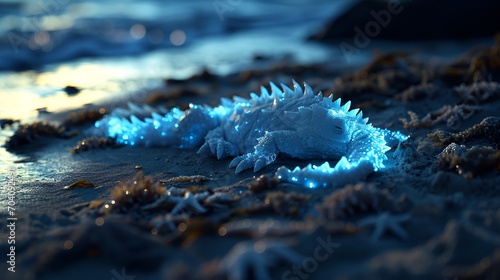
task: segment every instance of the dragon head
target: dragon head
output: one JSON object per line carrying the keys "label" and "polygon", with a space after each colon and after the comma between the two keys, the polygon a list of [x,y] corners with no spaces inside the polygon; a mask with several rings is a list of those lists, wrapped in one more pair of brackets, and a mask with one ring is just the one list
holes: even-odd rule
{"label": "dragon head", "polygon": [[[326,145],[334,148],[343,146],[350,141],[350,130],[349,128],[350,120],[345,113],[336,111],[332,109],[316,105],[312,105],[311,107],[299,109],[300,117],[299,127],[297,131],[306,138],[310,138],[311,146],[318,146]],[[325,150],[323,147],[321,150]]]}

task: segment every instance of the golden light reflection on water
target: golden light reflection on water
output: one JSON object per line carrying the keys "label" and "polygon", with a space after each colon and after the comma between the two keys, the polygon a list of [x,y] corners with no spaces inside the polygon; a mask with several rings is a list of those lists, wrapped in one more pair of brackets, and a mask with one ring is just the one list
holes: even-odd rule
{"label": "golden light reflection on water", "polygon": [[[0,97],[2,101],[0,108],[0,118],[8,118],[25,120],[30,120],[37,116],[37,108],[47,107],[47,111],[52,112],[78,108],[86,104],[100,102],[118,96],[122,96],[135,91],[144,89],[145,85],[144,80],[155,78],[160,81],[160,77],[146,76],[147,72],[142,67],[132,66],[134,64],[125,62],[115,63],[81,63],[77,65],[63,65],[56,68],[52,71],[44,72],[38,74],[32,71],[21,73],[4,74],[0,76]],[[71,96],[64,91],[65,86],[73,86],[82,90],[79,94]]]}
{"label": "golden light reflection on water", "polygon": [[[89,103],[97,104],[111,100],[116,100],[126,98],[130,94],[156,87],[161,84],[162,78],[168,75],[168,71],[163,71],[164,67],[153,67],[150,60],[141,62],[131,58],[127,59],[122,58],[118,60],[106,60],[69,63],[58,66],[51,70],[39,73],[32,71],[5,73],[0,73],[0,119],[10,119],[19,120],[23,123],[29,123],[35,121],[39,114],[36,108],[45,108],[49,112],[57,112],[80,108]],[[0,147],[0,166],[9,165],[24,158],[24,156],[12,154]],[[14,128],[0,130],[0,141],[2,145],[14,132]],[[69,95],[63,90],[67,86],[73,86],[82,90],[77,95]]]}

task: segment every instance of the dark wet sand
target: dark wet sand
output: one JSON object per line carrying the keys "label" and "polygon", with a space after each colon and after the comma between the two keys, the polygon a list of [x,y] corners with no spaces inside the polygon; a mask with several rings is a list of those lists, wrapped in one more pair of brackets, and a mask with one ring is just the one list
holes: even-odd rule
{"label": "dark wet sand", "polygon": [[[431,116],[432,124],[415,123],[405,130],[400,118],[410,119],[408,111],[415,112],[420,118],[443,107],[464,104],[464,99],[452,89],[462,83],[467,86],[481,81],[481,77],[491,77],[491,81],[498,81],[500,55],[494,56],[493,47],[483,51],[488,67],[470,68],[472,54],[464,57],[462,62],[451,65],[433,65],[413,61],[411,57],[389,55],[361,70],[341,72],[329,68],[328,64],[311,66],[291,66],[274,62],[264,70],[247,71],[226,77],[214,77],[205,75],[185,81],[170,82],[162,92],[168,93],[166,105],[185,106],[188,102],[216,104],[219,97],[237,94],[244,96],[270,81],[289,83],[291,79],[308,82],[313,88],[353,102],[353,107],[359,107],[375,126],[398,130],[410,135],[410,139],[388,155],[395,158],[396,165],[384,171],[375,173],[359,184],[363,187],[372,184],[389,194],[390,202],[397,206],[392,215],[411,214],[411,218],[401,225],[410,238],[403,241],[389,231],[378,240],[371,240],[373,229],[355,226],[364,218],[388,210],[367,198],[373,208],[363,212],[355,202],[354,212],[345,218],[328,218],[318,211],[318,206],[337,189],[308,189],[290,184],[266,185],[258,193],[249,191],[248,185],[261,175],[271,176],[279,166],[305,166],[308,162],[281,158],[258,173],[247,171],[236,175],[228,166],[230,159],[220,160],[197,155],[193,149],[127,147],[98,149],[73,155],[68,152],[83,135],[84,127],[76,127],[80,134],[69,139],[44,137],[15,150],[33,161],[17,165],[17,181],[19,185],[16,251],[17,257],[16,275],[20,279],[111,279],[124,272],[139,279],[224,279],[222,260],[238,242],[246,241],[269,245],[282,242],[304,257],[302,264],[310,271],[303,274],[287,274],[288,270],[293,271],[292,264],[278,262],[267,270],[272,279],[498,279],[500,262],[499,166],[493,164],[479,170],[472,168],[473,179],[468,179],[456,169],[449,170],[440,165],[437,156],[447,145],[439,146],[426,135],[441,130],[452,132],[464,131],[488,117],[499,117],[500,90],[493,91],[490,97],[480,100],[470,116],[436,113]],[[165,187],[187,188],[193,192],[221,193],[239,200],[233,203],[224,203],[222,208],[206,203],[206,213],[192,215],[176,223],[174,229],[154,232],[153,219],[169,212],[168,208],[146,210],[133,206],[124,211],[106,210],[100,205],[109,204],[112,199],[110,191],[118,182],[131,180],[139,171],[157,181],[183,176],[201,175],[209,178],[207,182],[165,183]],[[312,261],[320,239],[331,241],[339,245],[324,261]],[[492,132],[472,141],[463,140],[468,149],[475,145],[495,147],[499,138],[487,139]],[[404,93],[411,85],[434,84],[437,90],[416,94]],[[62,189],[78,180],[89,181],[97,187]],[[190,91],[195,94],[171,96],[174,87]],[[5,253],[9,246],[1,241],[0,250]],[[446,122],[451,118],[457,118],[451,128]]]}

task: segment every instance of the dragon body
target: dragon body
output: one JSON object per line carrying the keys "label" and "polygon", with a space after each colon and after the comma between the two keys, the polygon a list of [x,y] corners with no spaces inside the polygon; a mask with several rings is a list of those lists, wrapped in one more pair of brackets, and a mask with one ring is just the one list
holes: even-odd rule
{"label": "dragon body", "polygon": [[198,154],[214,155],[219,158],[234,157],[229,166],[238,173],[249,168],[256,172],[273,162],[278,155],[302,159],[312,159],[339,160],[333,168],[327,162],[319,166],[309,165],[302,169],[298,167],[293,170],[283,167],[279,168],[276,173],[279,180],[299,184],[312,188],[320,186],[340,185],[362,179],[372,172],[384,167],[384,161],[388,158],[385,154],[391,147],[408,138],[403,134],[373,127],[357,108],[350,110],[350,101],[342,105],[340,98],[333,102],[333,96],[325,97],[320,93],[316,95],[306,83],[303,88],[294,81],[292,89],[283,84],[281,89],[271,83],[271,94],[265,87],[261,87],[261,95],[251,93],[249,99],[235,97],[231,100],[223,98],[221,104],[213,108],[208,106],[191,104],[189,109],[183,111],[176,108],[162,114],[153,112],[150,117],[140,119],[132,113],[142,111],[138,106],[131,106],[132,114],[129,119],[117,114],[113,114],[95,124],[96,128],[103,130],[108,136],[116,138],[118,142],[126,145],[163,146],[177,146],[183,148],[199,148]]}

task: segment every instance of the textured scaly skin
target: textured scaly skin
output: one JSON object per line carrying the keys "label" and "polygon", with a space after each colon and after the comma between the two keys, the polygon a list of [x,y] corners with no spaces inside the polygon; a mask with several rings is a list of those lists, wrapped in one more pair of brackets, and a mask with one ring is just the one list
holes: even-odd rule
{"label": "textured scaly skin", "polygon": [[362,179],[372,172],[384,167],[385,153],[393,146],[407,139],[403,134],[373,127],[358,109],[349,110],[350,102],[342,105],[340,99],[333,101],[333,96],[325,97],[320,93],[315,95],[308,85],[304,83],[304,90],[293,80],[294,90],[282,84],[282,90],[271,82],[271,93],[261,86],[261,96],[251,93],[251,99],[236,97],[231,100],[223,98],[220,106],[213,108],[208,106],[191,104],[188,110],[173,109],[161,115],[153,112],[150,117],[140,121],[133,113],[143,113],[148,110],[130,104],[130,121],[119,114],[115,114],[95,123],[95,127],[121,143],[129,145],[162,146],[177,146],[183,148],[195,148],[200,147],[198,153],[214,155],[218,158],[234,157],[229,167],[235,167],[236,173],[252,168],[256,172],[274,161],[279,154],[290,157],[304,159],[340,159],[333,168],[328,163],[318,166],[309,165],[302,169],[297,167],[292,171],[284,167],[279,168],[276,174],[280,180],[294,183],[309,187],[340,185]]}

